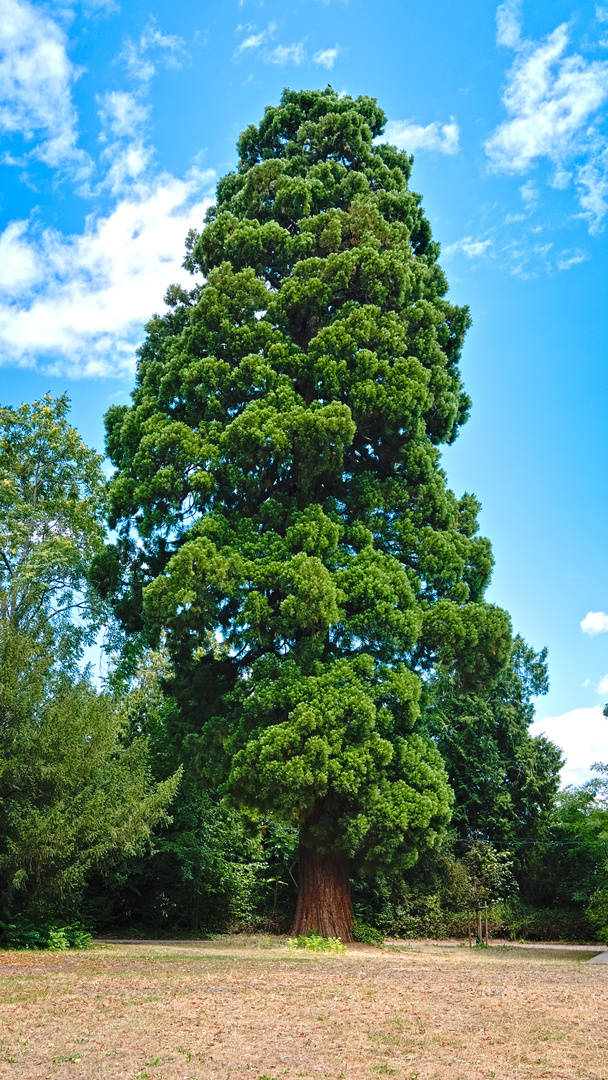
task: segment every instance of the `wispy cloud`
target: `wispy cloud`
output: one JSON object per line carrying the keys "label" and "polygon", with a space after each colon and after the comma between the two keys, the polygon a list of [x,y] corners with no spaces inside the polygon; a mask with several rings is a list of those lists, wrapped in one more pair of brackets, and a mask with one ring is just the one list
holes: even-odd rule
{"label": "wispy cloud", "polygon": [[565,271],[588,260],[589,256],[588,253],[579,248],[572,250],[565,250],[561,252],[557,260],[557,266],[558,270]]}
{"label": "wispy cloud", "polygon": [[281,45],[276,46],[268,55],[267,59],[272,63],[284,66],[291,63],[296,66],[300,66],[306,61],[306,55],[303,42],[298,42],[287,46]]}
{"label": "wispy cloud", "polygon": [[[274,22],[270,22],[266,29],[259,30],[252,24],[241,24],[236,29],[236,33],[245,34],[232,56],[237,60],[246,55],[257,54],[263,62],[284,67],[288,65],[299,67],[308,61],[304,40],[287,44],[280,43],[272,46],[272,42],[277,38],[277,27]],[[313,57],[314,62],[323,64],[332,68],[337,52],[337,46],[335,50],[322,50]],[[325,60],[318,60],[322,55]]]}
{"label": "wispy cloud", "polygon": [[184,39],[176,35],[164,34],[152,16],[138,39],[127,38],[120,55],[131,77],[142,83],[148,83],[156,73],[155,61],[166,68],[180,69],[189,56]]}
{"label": "wispy cloud", "polygon": [[552,186],[565,189],[574,178],[582,215],[588,222],[591,231],[597,231],[608,210],[608,143],[595,124],[608,97],[608,61],[590,59],[570,50],[570,26],[564,22],[542,40],[534,41],[521,37],[520,2],[508,0],[497,9],[497,43],[515,50],[516,56],[507,76],[502,98],[508,116],[485,141],[485,149],[491,168],[502,173],[525,173],[543,160],[551,162],[554,169]]}
{"label": "wispy cloud", "polygon": [[332,70],[341,48],[337,45],[331,48],[320,50],[314,54],[313,59],[314,63],[327,69],[328,70]]}
{"label": "wispy cloud", "polygon": [[497,35],[497,44],[510,48],[517,48],[521,40],[521,6],[522,0],[507,0],[500,4],[496,13]]}
{"label": "wispy cloud", "polygon": [[[83,175],[91,167],[87,155],[78,147],[77,116],[71,95],[72,86],[79,74],[67,55],[65,32],[42,9],[22,0],[0,0],[0,132],[21,137],[26,143],[36,139],[36,146],[25,155],[36,158],[53,168],[68,168]],[[5,162],[23,163],[23,155],[20,149],[17,155],[6,155]]]}
{"label": "wispy cloud", "polygon": [[[541,243],[538,239],[538,230],[533,227],[528,227],[527,231],[517,240],[504,239],[499,228],[493,228],[480,236],[466,235],[442,248],[442,256],[446,259],[463,257],[472,263],[489,260],[511,275],[526,280],[537,277],[542,273],[550,276],[566,271],[588,259],[588,253],[581,248],[556,250],[552,242]],[[509,224],[525,222],[528,216],[527,212],[519,215],[509,215],[504,224]]]}
{"label": "wispy cloud", "polygon": [[589,161],[577,169],[576,183],[582,214],[588,221],[592,233],[600,232],[608,209],[608,147],[593,161]]}
{"label": "wispy cloud", "polygon": [[147,106],[133,93],[122,91],[112,91],[98,97],[99,113],[104,130],[102,137],[103,142],[107,137],[106,131],[117,137],[132,137],[135,132],[140,129],[148,117],[149,111]]}
{"label": "wispy cloud", "polygon": [[463,237],[459,240],[443,248],[443,254],[448,257],[457,253],[461,253],[471,260],[485,255],[493,245],[494,241],[490,238],[476,238],[469,235]]}
{"label": "wispy cloud", "polygon": [[245,36],[235,50],[234,56],[238,57],[248,52],[256,50],[269,42],[274,37],[276,30],[276,24],[271,22],[265,30],[255,32],[255,27],[249,25],[239,25],[236,29],[236,33],[245,33]]}
{"label": "wispy cloud", "polygon": [[582,632],[592,637],[604,633],[608,633],[608,614],[601,611],[594,612],[589,611],[579,625]]}
{"label": "wispy cloud", "polygon": [[524,183],[519,189],[525,209],[528,210],[532,209],[537,203],[539,195],[539,191],[537,186],[533,181],[529,180]]}
{"label": "wispy cloud", "polygon": [[601,678],[596,689],[600,695],[608,695],[608,674]]}
{"label": "wispy cloud", "polygon": [[459,152],[459,127],[453,118],[446,125],[436,121],[424,126],[416,123],[412,120],[392,120],[387,123],[384,135],[380,137],[378,141],[389,141],[401,149],[413,152],[420,150],[432,151],[448,155],[453,155]]}

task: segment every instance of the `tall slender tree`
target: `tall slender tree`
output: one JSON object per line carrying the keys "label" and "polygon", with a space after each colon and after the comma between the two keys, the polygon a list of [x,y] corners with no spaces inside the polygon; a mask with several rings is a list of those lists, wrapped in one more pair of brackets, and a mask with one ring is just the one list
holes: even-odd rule
{"label": "tall slender tree", "polygon": [[204,773],[235,800],[300,826],[299,896],[294,928],[351,937],[349,863],[400,870],[414,863],[420,850],[433,844],[450,815],[451,794],[440,753],[418,728],[421,677],[438,666],[465,686],[491,685],[511,653],[510,622],[505,612],[482,601],[493,563],[489,543],[476,535],[478,503],[469,494],[458,500],[446,487],[437,447],[453,441],[470,408],[457,367],[469,315],[446,300],[447,285],[419,196],[408,189],[412,158],[379,140],[386,117],[373,99],[340,97],[329,87],[324,91],[286,92],[238,141],[239,167],[221,180],[203,231],[189,234],[185,266],[205,278],[189,292],[173,285],[165,296],[171,311],[150,321],[140,355],[132,407],[113,407],[107,415],[107,446],[117,471],[112,484],[112,521],[119,535],[116,551],[99,560],[99,575],[126,626],[152,635],[163,626],[176,674],[173,689],[181,706],[182,738]]}

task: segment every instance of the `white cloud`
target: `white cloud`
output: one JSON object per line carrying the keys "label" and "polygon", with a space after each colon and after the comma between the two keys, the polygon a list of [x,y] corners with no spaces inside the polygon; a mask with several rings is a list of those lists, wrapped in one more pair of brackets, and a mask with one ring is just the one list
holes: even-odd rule
{"label": "white cloud", "polygon": [[603,220],[608,210],[608,150],[604,152],[595,162],[588,162],[577,169],[576,182],[582,214],[589,223],[589,229],[592,234],[601,231]]}
{"label": "white cloud", "polygon": [[269,62],[284,66],[290,63],[300,67],[306,58],[303,42],[297,43],[293,43],[289,46],[279,45],[269,53],[267,58]]}
{"label": "white cloud", "polygon": [[159,29],[154,18],[150,17],[144,30],[137,41],[127,37],[119,58],[124,62],[131,77],[144,84],[150,81],[156,72],[155,65],[149,54],[155,54],[157,61],[161,63],[163,67],[178,69],[182,67],[183,59],[187,58],[188,54],[184,40],[180,36],[165,34]]}
{"label": "white cloud", "polygon": [[467,258],[477,258],[486,254],[493,243],[492,238],[481,239],[470,236],[466,236],[451,244],[443,248],[443,255],[448,257],[455,254],[460,253],[464,254]]}
{"label": "white cloud", "polygon": [[608,614],[600,611],[596,612],[590,611],[586,615],[580,624],[581,631],[590,636],[595,636],[604,633],[608,633]]}
{"label": "white cloud", "polygon": [[257,33],[253,33],[254,28],[250,25],[243,26],[241,25],[237,27],[236,32],[245,32],[247,35],[240,43],[235,52],[234,56],[237,57],[248,51],[255,50],[268,42],[274,36],[276,29],[276,24],[271,22],[266,29]]}
{"label": "white cloud", "polygon": [[267,34],[266,30],[256,34],[252,34],[246,37],[238,46],[235,55],[238,55],[250,49],[255,49],[261,46],[261,44],[266,40]]}
{"label": "white cloud", "polygon": [[[519,18],[520,5],[514,0],[507,0],[497,10],[497,42],[515,49],[516,57],[508,73],[502,97],[508,117],[497,127],[486,141],[485,150],[492,168],[496,171],[508,173],[524,173],[544,160],[551,162],[555,170],[549,183],[556,189],[566,189],[574,178],[581,217],[587,221],[591,233],[599,232],[608,213],[608,140],[598,128],[598,121],[603,119],[602,108],[608,99],[608,61],[589,59],[569,50],[570,40],[569,24],[563,23],[541,41],[522,39]],[[608,20],[608,8],[597,7],[595,16],[601,21]]]}
{"label": "white cloud", "polygon": [[149,110],[135,94],[121,91],[110,91],[98,98],[100,116],[104,130],[103,137],[104,142],[107,137],[107,132],[118,138],[125,137],[132,138],[135,132],[141,127],[148,117]]}
{"label": "white cloud", "polygon": [[412,152],[419,150],[428,150],[450,155],[458,153],[459,147],[459,126],[452,118],[449,124],[442,124],[436,121],[425,126],[420,125],[410,120],[394,120],[387,123],[384,135],[380,137],[378,141],[388,141],[400,148]]}
{"label": "white cloud", "polygon": [[485,143],[485,150],[494,169],[506,172],[523,172],[544,156],[558,163],[576,154],[579,149],[576,137],[608,97],[608,61],[588,61],[578,54],[564,55],[569,41],[568,26],[562,23],[541,43],[524,42],[508,75],[503,101],[510,118],[501,124]]}
{"label": "white cloud", "polygon": [[535,205],[538,200],[538,189],[536,185],[533,181],[526,181],[520,188],[520,193],[526,209],[527,211]]}
{"label": "white cloud", "polygon": [[318,65],[324,67],[328,70],[332,70],[340,50],[339,45],[334,46],[336,47],[320,50],[313,55],[313,62]]}
{"label": "white cloud", "polygon": [[143,129],[150,111],[138,95],[122,91],[112,91],[98,98],[99,114],[102,125],[100,140],[104,146],[101,155],[101,162],[105,167],[105,173],[95,190],[96,195],[106,187],[118,195],[129,183],[140,179],[151,163],[153,156],[153,149],[145,143]]}
{"label": "white cloud", "polygon": [[561,748],[566,758],[566,763],[562,771],[562,783],[567,784],[581,784],[592,776],[591,765],[597,761],[608,762],[608,720],[603,716],[601,704],[593,707],[575,709],[556,717],[550,717],[535,721],[531,726],[530,731],[531,735],[544,734]]}
{"label": "white cloud", "polygon": [[35,211],[27,220],[12,220],[0,234],[0,361],[76,376],[121,374],[131,369],[144,324],[155,310],[162,310],[167,285],[176,281],[192,287],[192,279],[181,267],[184,238],[190,227],[200,226],[210,199],[211,174],[194,167],[183,180],[166,173],[158,175],[152,167],[154,149],[144,141],[149,109],[143,98],[155,69],[153,61],[176,68],[186,54],[181,38],[163,33],[151,19],[136,42],[128,41],[121,55],[138,84],[136,93],[113,89],[96,99],[101,122],[99,168],[93,181],[93,163],[77,149],[77,116],[70,94],[76,73],[70,64],[64,32],[46,13],[23,0],[0,0],[0,130],[21,135],[35,144],[26,157],[42,159],[55,169],[69,164],[82,194],[94,199],[98,209],[87,218],[83,231],[68,236],[41,224]]}
{"label": "white cloud", "polygon": [[597,691],[600,695],[604,695],[608,694],[608,674],[603,676],[599,683],[597,687]]}
{"label": "white cloud", "polygon": [[589,256],[586,252],[580,249],[575,249],[571,251],[565,250],[560,253],[557,262],[557,266],[558,270],[563,271],[588,260]]}
{"label": "white cloud", "polygon": [[[20,135],[27,141],[37,138],[38,143],[30,153],[53,168],[69,166],[82,172],[89,168],[88,158],[77,146],[77,117],[71,95],[71,87],[78,74],[68,58],[65,33],[44,11],[23,0],[0,0],[0,131]],[[18,158],[6,156],[7,163],[18,162]]]}
{"label": "white cloud", "polygon": [[155,310],[163,309],[162,298],[169,283],[180,282],[192,288],[192,278],[181,268],[184,237],[190,227],[200,226],[210,198],[204,196],[212,175],[196,173],[182,181],[167,174],[132,186],[106,217],[90,217],[82,234],[65,236],[52,229],[38,230],[34,222],[12,222],[0,237],[0,351],[4,361],[29,366],[44,360],[45,369],[77,376],[122,374],[132,369],[136,344],[141,340],[142,326]]}
{"label": "white cloud", "polygon": [[562,166],[558,166],[552,178],[549,182],[552,187],[557,190],[565,190],[571,182],[573,176],[572,172]]}
{"label": "white cloud", "polygon": [[93,15],[102,12],[108,14],[112,14],[119,11],[120,7],[116,0],[81,0],[81,4],[86,14]]}
{"label": "white cloud", "polygon": [[595,6],[595,15],[598,22],[604,23],[608,23],[608,8],[599,6]]}
{"label": "white cloud", "polygon": [[521,38],[521,0],[506,0],[506,2],[500,4],[497,10],[496,16],[497,30],[497,44],[511,48],[515,48],[519,45]]}

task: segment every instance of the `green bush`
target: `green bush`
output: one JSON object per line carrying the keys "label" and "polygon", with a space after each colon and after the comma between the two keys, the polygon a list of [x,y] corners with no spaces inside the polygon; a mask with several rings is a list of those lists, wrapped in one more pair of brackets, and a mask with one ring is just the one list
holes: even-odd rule
{"label": "green bush", "polygon": [[375,945],[382,947],[384,943],[384,936],[381,931],[356,917],[353,923],[353,936],[355,941],[368,944]]}
{"label": "green bush", "polygon": [[540,908],[517,901],[512,901],[490,906],[489,917],[491,935],[512,940],[522,939],[530,941],[585,941],[594,940],[599,928],[589,916],[589,909],[586,913],[582,908],[550,907]]}
{"label": "green bush", "polygon": [[608,888],[599,888],[594,891],[586,908],[585,914],[592,928],[600,940],[604,941],[608,941]]}

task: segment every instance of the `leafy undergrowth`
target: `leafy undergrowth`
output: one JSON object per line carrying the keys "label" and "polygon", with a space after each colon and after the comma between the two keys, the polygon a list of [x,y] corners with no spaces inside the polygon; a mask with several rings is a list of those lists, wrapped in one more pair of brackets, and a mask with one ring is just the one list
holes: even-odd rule
{"label": "leafy undergrowth", "polygon": [[316,952],[330,952],[340,954],[344,954],[348,951],[346,947],[342,942],[340,938],[326,938],[322,936],[315,930],[311,930],[306,934],[297,936],[296,938],[288,938],[287,943],[291,949],[305,949]]}
{"label": "leafy undergrowth", "polygon": [[62,926],[21,922],[14,923],[0,923],[0,944],[9,949],[25,949],[63,951],[71,948],[82,949],[88,948],[91,944],[92,938],[91,934],[78,923]]}

